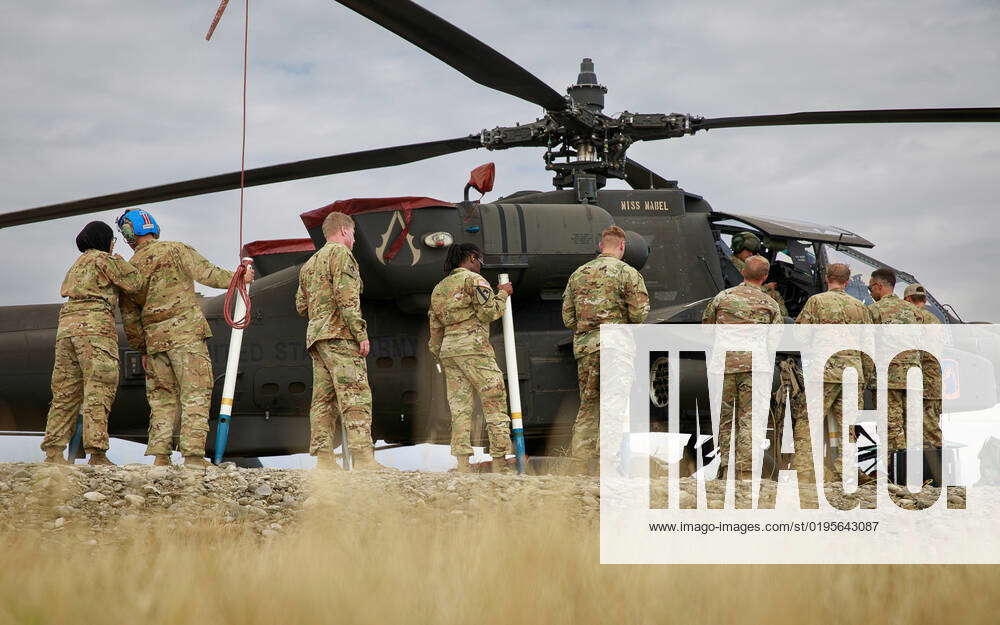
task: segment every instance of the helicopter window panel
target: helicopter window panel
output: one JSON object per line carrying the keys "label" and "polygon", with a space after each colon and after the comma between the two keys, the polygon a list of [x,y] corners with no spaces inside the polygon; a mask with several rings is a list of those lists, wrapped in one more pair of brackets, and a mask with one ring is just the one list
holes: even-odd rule
{"label": "helicopter window panel", "polygon": [[838,227],[812,223],[793,219],[737,215],[717,211],[713,213],[715,223],[729,228],[738,227],[745,229],[744,224],[750,224],[754,230],[758,230],[774,238],[793,239],[804,239],[812,241],[834,242],[852,246],[869,247],[875,246],[870,241],[848,230]]}

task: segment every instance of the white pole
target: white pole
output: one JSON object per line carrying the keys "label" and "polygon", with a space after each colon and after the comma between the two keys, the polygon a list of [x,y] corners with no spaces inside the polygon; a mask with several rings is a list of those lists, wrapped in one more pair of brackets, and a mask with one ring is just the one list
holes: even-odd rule
{"label": "white pole", "polygon": [[[518,473],[523,475],[526,471],[525,460],[525,448],[521,407],[518,368],[516,356],[512,309],[512,297],[506,299],[504,314],[502,318],[507,375],[507,384],[510,406],[512,435],[515,451]],[[501,273],[498,284],[506,284],[510,282],[508,273]]]}
{"label": "white pole", "polygon": [[[216,465],[221,464],[228,440],[229,426],[232,413],[237,375],[242,342],[243,330],[233,328],[231,332],[225,377],[220,405],[220,412],[217,429],[214,459]],[[242,297],[236,297],[234,312],[232,319],[236,322],[244,318],[246,314],[246,307]],[[248,297],[251,285],[247,284],[246,288]],[[243,258],[244,263],[253,259]]]}

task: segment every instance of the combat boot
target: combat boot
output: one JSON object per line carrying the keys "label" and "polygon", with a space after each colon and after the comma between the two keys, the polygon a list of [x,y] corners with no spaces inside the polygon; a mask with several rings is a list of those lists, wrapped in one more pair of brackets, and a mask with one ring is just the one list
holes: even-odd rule
{"label": "combat boot", "polygon": [[513,473],[504,456],[500,456],[491,459],[491,472],[496,473],[508,474]]}
{"label": "combat boot", "polygon": [[154,458],[153,466],[172,466],[169,454],[156,454]]}
{"label": "combat boot", "polygon": [[184,456],[184,467],[192,469],[206,469],[212,465],[206,461],[204,457],[198,456]]}
{"label": "combat boot", "polygon": [[472,468],[470,464],[470,455],[456,455],[457,465],[457,469],[456,469],[458,473],[471,473],[473,472]]}
{"label": "combat boot", "polygon": [[337,463],[335,458],[332,453],[327,451],[316,454],[317,462],[315,468],[322,471],[338,471],[342,469]]}
{"label": "combat boot", "polygon": [[109,459],[108,459],[105,452],[91,452],[88,462],[89,465],[104,466],[117,466]]}
{"label": "combat boot", "polygon": [[360,470],[364,471],[369,470],[387,471],[396,472],[398,469],[380,464],[374,458],[374,453],[372,447],[361,449],[351,449],[350,452],[352,470]]}
{"label": "combat boot", "polygon": [[65,459],[63,449],[58,449],[50,448],[46,450],[46,457],[44,460],[45,463],[61,465],[66,465],[71,464]]}

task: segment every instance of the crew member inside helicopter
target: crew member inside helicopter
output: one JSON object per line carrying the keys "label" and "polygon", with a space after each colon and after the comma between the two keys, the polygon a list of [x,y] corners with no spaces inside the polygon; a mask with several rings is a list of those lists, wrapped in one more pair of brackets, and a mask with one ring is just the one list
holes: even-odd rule
{"label": "crew member inside helicopter", "polygon": [[[759,237],[751,232],[746,231],[735,234],[732,238],[731,247],[733,254],[730,259],[737,271],[742,273],[747,258],[763,251],[762,243]],[[778,305],[782,317],[787,317],[789,314],[784,299],[778,290],[776,282],[771,281],[763,284],[763,289]]]}

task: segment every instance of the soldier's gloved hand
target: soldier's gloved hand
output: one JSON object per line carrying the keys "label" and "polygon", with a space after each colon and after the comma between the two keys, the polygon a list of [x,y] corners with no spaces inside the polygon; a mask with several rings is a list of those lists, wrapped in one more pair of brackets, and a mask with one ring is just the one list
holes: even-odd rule
{"label": "soldier's gloved hand", "polygon": [[367,338],[366,340],[359,342],[359,355],[366,358],[370,351],[370,342]]}
{"label": "soldier's gloved hand", "polygon": [[513,288],[511,283],[506,283],[498,285],[498,289],[504,291],[509,297],[513,292]]}
{"label": "soldier's gloved hand", "polygon": [[148,355],[144,354],[141,357],[141,361],[142,367],[144,371],[148,369]]}
{"label": "soldier's gloved hand", "polygon": [[253,265],[248,265],[244,277],[245,284],[250,284],[254,279],[255,275]]}

